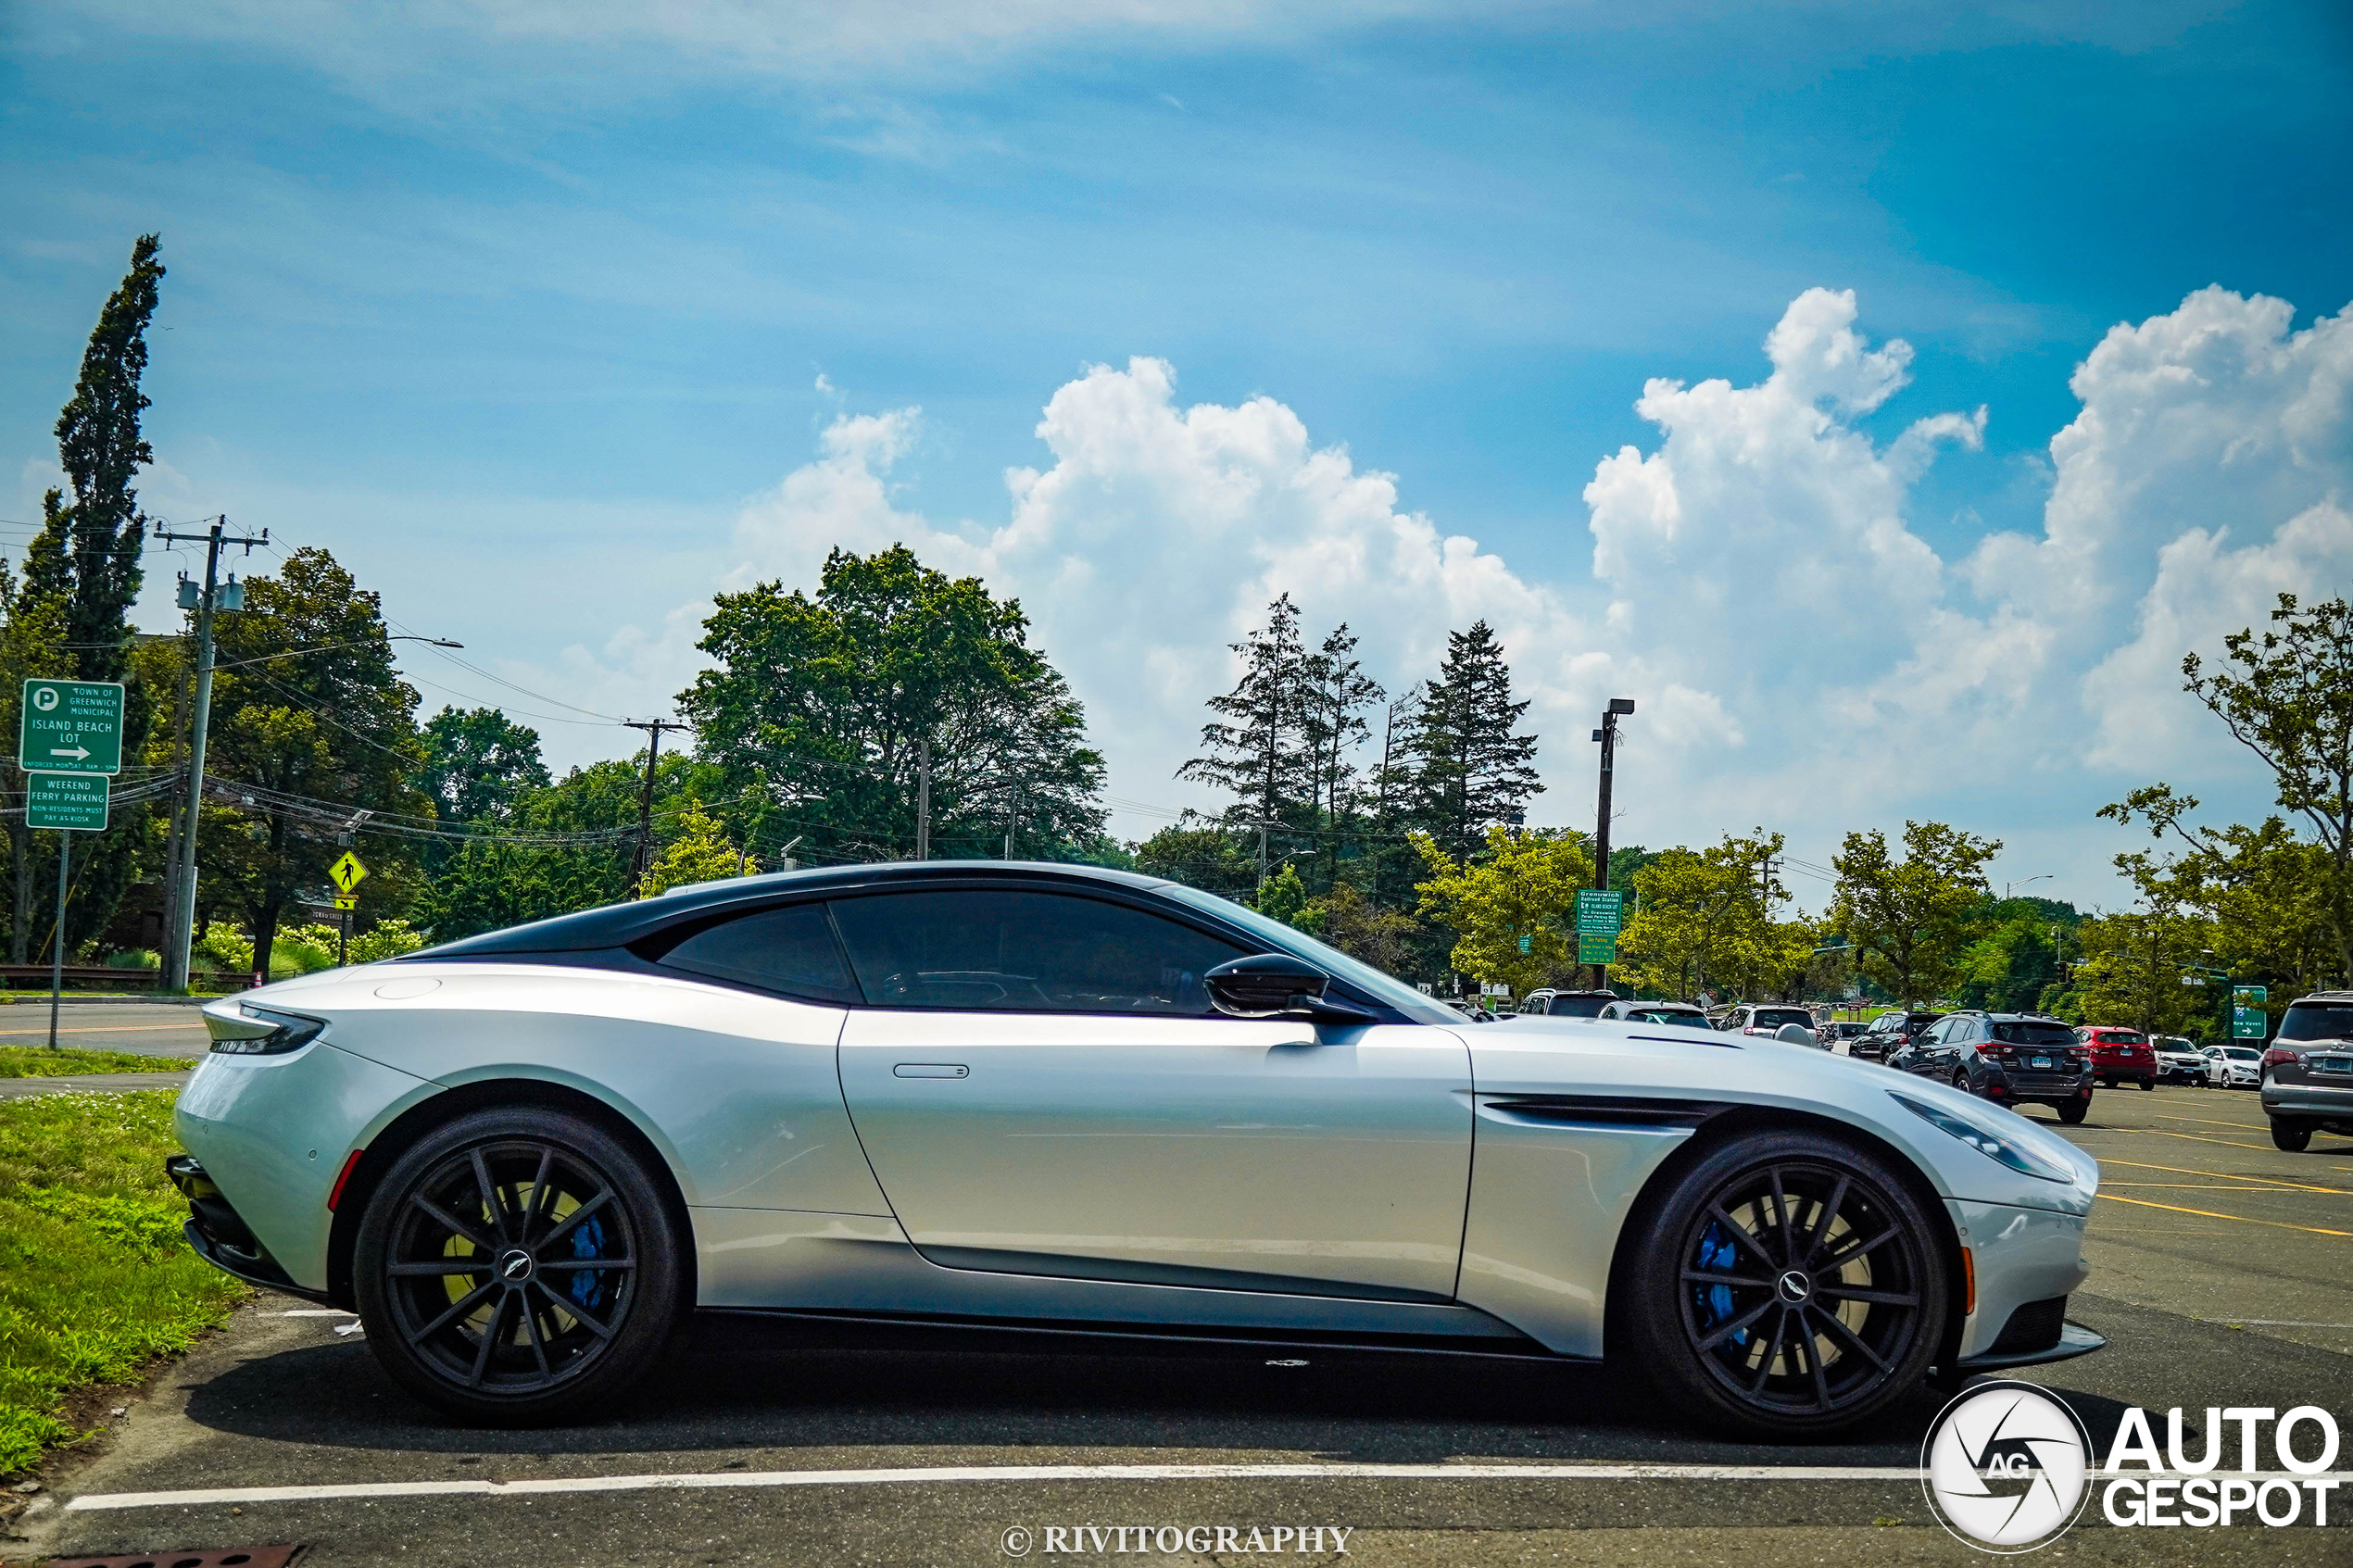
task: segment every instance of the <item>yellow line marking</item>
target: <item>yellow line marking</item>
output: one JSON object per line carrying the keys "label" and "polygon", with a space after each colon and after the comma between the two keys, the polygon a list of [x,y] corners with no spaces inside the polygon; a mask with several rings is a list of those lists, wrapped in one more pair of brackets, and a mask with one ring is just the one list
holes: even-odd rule
{"label": "yellow line marking", "polygon": [[2100,1163],[2137,1169],[2220,1177],[2234,1181],[2256,1182],[2271,1185],[2353,1197],[2353,1191],[2291,1182],[2284,1178],[2241,1178],[2223,1173],[2172,1167],[2119,1160],[2109,1160]]}
{"label": "yellow line marking", "polygon": [[2215,1119],[2169,1116],[2153,1112],[2158,1119],[2214,1125],[2229,1126],[2238,1130],[2250,1131],[2260,1130],[2259,1124],[2220,1121]]}
{"label": "yellow line marking", "polygon": [[2187,1190],[2218,1190],[2229,1192],[2244,1192],[2257,1194],[2313,1189],[2300,1189],[2290,1186],[2205,1184],[2178,1184],[2145,1182],[2123,1183],[2103,1183],[2103,1187],[2126,1187],[2139,1189]]}
{"label": "yellow line marking", "polygon": [[2334,1236],[2353,1238],[2353,1232],[2292,1224],[2286,1223],[2247,1218],[2115,1196],[2102,1191],[2097,1196],[2110,1200],[2197,1216],[2221,1219],[2237,1223],[2251,1223]]}
{"label": "yellow line marking", "polygon": [[2172,1137],[2267,1152],[2277,1152],[2272,1147],[2221,1139],[2204,1135],[2181,1134],[2159,1129],[2122,1128],[2110,1127],[2097,1130]]}

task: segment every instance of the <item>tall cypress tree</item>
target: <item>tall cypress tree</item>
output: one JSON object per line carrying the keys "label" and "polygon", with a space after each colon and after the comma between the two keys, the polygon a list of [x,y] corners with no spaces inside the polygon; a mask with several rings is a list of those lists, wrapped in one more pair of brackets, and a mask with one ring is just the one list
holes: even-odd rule
{"label": "tall cypress tree", "polygon": [[1491,627],[1481,619],[1466,632],[1449,633],[1449,650],[1439,675],[1426,684],[1406,744],[1411,758],[1413,813],[1447,852],[1461,860],[1480,847],[1487,826],[1516,816],[1542,787],[1532,765],[1538,737],[1514,732],[1530,703],[1513,701],[1509,666]]}
{"label": "tall cypress tree", "polygon": [[[128,681],[132,635],[128,614],[142,586],[141,554],[145,528],[133,483],[137,470],[154,460],[140,418],[150,403],[141,388],[148,356],[145,334],[159,296],[158,236],[147,233],[134,243],[129,270],[104,306],[88,342],[76,384],[54,428],[70,495],[53,487],[43,496],[44,528],[28,546],[20,599],[62,606],[64,636],[57,668],[30,673],[67,675],[91,681]],[[108,924],[132,874],[139,825],[123,814],[107,834],[77,842],[74,899],[68,927],[69,945],[77,944]],[[154,706],[144,687],[130,681],[125,702],[123,756],[135,758],[145,741]],[[16,843],[19,888],[25,885],[35,847],[22,834]],[[26,909],[20,897],[16,913],[19,930],[48,919],[48,911]]]}

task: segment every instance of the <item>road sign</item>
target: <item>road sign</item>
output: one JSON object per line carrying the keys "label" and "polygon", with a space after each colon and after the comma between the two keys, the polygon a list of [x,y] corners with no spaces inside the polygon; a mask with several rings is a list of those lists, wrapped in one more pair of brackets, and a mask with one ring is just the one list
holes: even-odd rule
{"label": "road sign", "polygon": [[333,900],[333,907],[339,910],[350,910],[356,909],[357,903],[356,894],[338,894]]}
{"label": "road sign", "polygon": [[105,778],[45,772],[28,775],[26,824],[29,828],[102,832],[108,826],[109,784]]}
{"label": "road sign", "polygon": [[1518,937],[1517,946],[1518,951],[1524,955],[1530,953],[1532,948],[1532,935],[1524,934]]}
{"label": "road sign", "polygon": [[1582,889],[1577,895],[1577,928],[1581,937],[1588,934],[1605,934],[1613,936],[1622,929],[1623,894],[1616,890]]}
{"label": "road sign", "polygon": [[1578,940],[1578,963],[1582,964],[1596,964],[1606,965],[1614,963],[1617,940],[1615,933],[1595,933],[1580,931]]}
{"label": "road sign", "polygon": [[351,851],[346,851],[328,870],[328,875],[339,891],[347,897],[355,893],[357,885],[370,874],[369,870]]}
{"label": "road sign", "polygon": [[2269,1026],[2268,1015],[2263,1005],[2268,999],[2268,987],[2263,985],[2238,985],[2233,989],[2233,1038],[2261,1040],[2267,1036]]}
{"label": "road sign", "polygon": [[120,771],[124,692],[122,684],[50,679],[28,679],[22,688],[19,759],[23,771],[113,776]]}

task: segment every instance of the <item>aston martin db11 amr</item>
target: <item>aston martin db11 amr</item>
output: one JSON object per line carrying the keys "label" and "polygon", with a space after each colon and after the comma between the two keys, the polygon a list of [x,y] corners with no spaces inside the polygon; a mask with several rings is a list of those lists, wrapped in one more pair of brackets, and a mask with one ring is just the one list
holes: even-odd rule
{"label": "aston martin db11 amr", "polygon": [[1162,880],[1073,866],[937,861],[799,871],[707,884],[454,942],[390,962],[308,974],[207,1005],[211,1048],[181,1097],[172,1178],[191,1200],[190,1243],[240,1278],[356,1311],[390,1376],[460,1421],[524,1425],[605,1414],[694,1308],[1276,1343],[1366,1345],[1635,1363],[1684,1413],[1715,1429],[1802,1440],[1845,1431],[1933,1381],[2082,1354],[2104,1341],[2065,1318],[2098,1169],[2069,1142],[2006,1109],[1877,1066],[1771,1039],[1622,1022],[1512,1015],[1477,1023],[1391,977],[1229,900]]}

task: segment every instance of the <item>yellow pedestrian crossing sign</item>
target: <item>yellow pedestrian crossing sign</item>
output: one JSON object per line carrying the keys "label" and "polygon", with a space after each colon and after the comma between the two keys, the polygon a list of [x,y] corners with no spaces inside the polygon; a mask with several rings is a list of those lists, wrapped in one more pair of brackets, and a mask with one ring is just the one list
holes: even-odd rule
{"label": "yellow pedestrian crossing sign", "polygon": [[370,874],[368,868],[351,851],[346,851],[328,870],[328,875],[339,891],[346,896],[352,895],[359,884]]}

